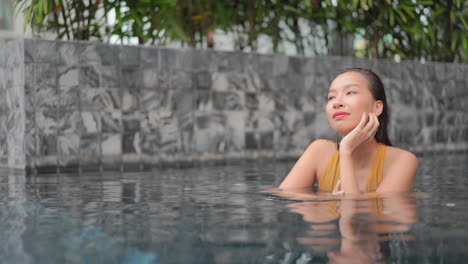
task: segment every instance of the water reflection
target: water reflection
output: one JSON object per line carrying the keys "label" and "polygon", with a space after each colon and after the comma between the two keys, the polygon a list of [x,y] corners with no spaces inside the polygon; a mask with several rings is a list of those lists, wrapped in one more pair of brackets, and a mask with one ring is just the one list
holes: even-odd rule
{"label": "water reflection", "polygon": [[[326,201],[308,201],[289,204],[288,208],[292,211],[301,215],[310,226],[307,233],[297,239],[300,244],[306,245],[316,252],[327,252],[330,263],[383,263],[390,258],[390,242],[404,242],[416,239],[411,231],[411,225],[417,223],[416,203],[413,195],[405,194],[394,194],[396,195],[376,196],[372,197],[368,196],[355,199],[334,199]],[[325,200],[326,196],[316,195],[318,199]]]}

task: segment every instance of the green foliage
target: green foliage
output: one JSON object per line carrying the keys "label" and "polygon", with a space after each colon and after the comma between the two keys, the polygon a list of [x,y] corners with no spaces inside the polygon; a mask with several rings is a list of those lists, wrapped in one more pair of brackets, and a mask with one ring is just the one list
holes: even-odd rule
{"label": "green foliage", "polygon": [[[298,54],[332,55],[350,55],[369,58],[379,58],[424,60],[458,62],[468,62],[468,0],[437,0],[429,1],[407,0],[200,0],[22,0],[17,0],[17,4],[24,13],[26,22],[38,36],[46,32],[52,32],[60,39],[74,39],[108,41],[111,35],[122,40],[136,38],[140,44],[152,44],[163,45],[175,42],[194,47],[214,47],[213,33],[221,31],[233,36],[235,49],[257,51],[260,36],[269,39],[275,52],[281,51],[283,44],[288,43],[295,47]],[[353,36],[357,45],[350,51],[342,47]],[[108,18],[115,14],[116,24],[109,24]]]}

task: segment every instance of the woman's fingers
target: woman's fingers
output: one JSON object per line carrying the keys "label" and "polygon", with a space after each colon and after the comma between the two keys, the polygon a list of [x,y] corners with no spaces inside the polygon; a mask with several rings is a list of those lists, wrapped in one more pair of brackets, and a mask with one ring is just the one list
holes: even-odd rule
{"label": "woman's fingers", "polygon": [[338,181],[333,190],[333,193],[340,190],[341,186],[341,180],[338,180]]}
{"label": "woman's fingers", "polygon": [[373,122],[373,126],[371,132],[372,130],[372,136],[374,136],[377,131],[380,124],[379,123],[377,115],[374,113],[372,113],[372,117],[374,121]]}
{"label": "woman's fingers", "polygon": [[341,180],[339,180],[335,186],[332,192],[332,195],[342,195],[344,194],[344,190],[341,190]]}
{"label": "woman's fingers", "polygon": [[365,112],[363,112],[361,118],[360,122],[358,124],[355,129],[364,129],[364,128],[368,122],[368,114]]}
{"label": "woman's fingers", "polygon": [[378,128],[379,124],[378,119],[375,114],[376,113],[370,113],[369,116],[369,121],[366,125],[364,129],[364,133],[365,132],[368,139],[374,136]]}

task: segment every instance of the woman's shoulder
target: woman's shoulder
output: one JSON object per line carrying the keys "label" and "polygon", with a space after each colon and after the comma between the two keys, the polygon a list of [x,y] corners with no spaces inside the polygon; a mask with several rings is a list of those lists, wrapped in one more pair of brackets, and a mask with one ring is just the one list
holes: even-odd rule
{"label": "woman's shoulder", "polygon": [[338,149],[336,147],[338,142],[330,140],[326,139],[315,139],[310,145],[310,147],[314,148],[315,150],[322,151],[334,151]]}
{"label": "woman's shoulder", "polygon": [[386,154],[387,152],[386,162],[387,160],[389,164],[391,164],[395,162],[399,162],[403,161],[417,164],[418,162],[417,158],[415,154],[407,150],[392,146],[386,146],[387,149]]}
{"label": "woman's shoulder", "polygon": [[330,140],[326,139],[315,139],[309,146],[310,152],[314,153],[315,160],[320,163],[322,163],[330,159],[333,154],[337,149],[337,142],[335,141]]}

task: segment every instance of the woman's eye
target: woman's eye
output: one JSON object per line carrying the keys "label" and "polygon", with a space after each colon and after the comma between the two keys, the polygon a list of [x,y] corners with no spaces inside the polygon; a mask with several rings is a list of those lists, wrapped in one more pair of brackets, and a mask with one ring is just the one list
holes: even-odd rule
{"label": "woman's eye", "polygon": [[355,93],[354,91],[351,91],[347,92],[348,93],[346,94]]}
{"label": "woman's eye", "polygon": [[328,101],[329,101],[335,97],[333,96],[329,97],[328,96]]}

